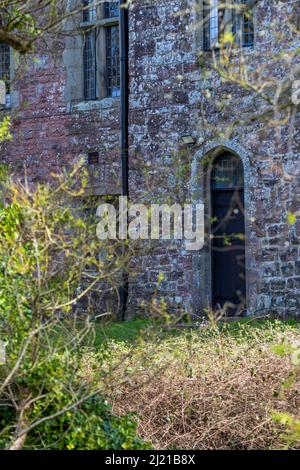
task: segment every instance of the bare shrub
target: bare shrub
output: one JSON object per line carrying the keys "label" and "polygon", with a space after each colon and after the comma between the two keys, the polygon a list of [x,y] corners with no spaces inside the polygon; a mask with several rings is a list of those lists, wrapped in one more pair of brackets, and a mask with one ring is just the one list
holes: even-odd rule
{"label": "bare shrub", "polygon": [[139,431],[142,437],[153,444],[156,449],[178,448],[185,449],[264,449],[282,447],[282,429],[272,418],[273,410],[289,412],[294,416],[299,416],[300,394],[300,378],[295,374],[289,355],[278,355],[274,350],[276,344],[297,341],[297,329],[288,328],[284,331],[276,327],[263,329],[252,329],[242,328],[236,337],[216,330],[212,333],[193,332],[179,337],[172,337],[162,341],[153,351],[144,345],[144,355],[149,355],[143,367],[139,362],[141,355],[139,346],[131,349],[130,364],[126,363],[126,369],[135,370],[131,374],[131,380],[122,382],[119,371],[110,381],[111,390],[115,386],[118,391],[114,396],[114,411],[120,414],[130,411],[136,412],[140,416]]}

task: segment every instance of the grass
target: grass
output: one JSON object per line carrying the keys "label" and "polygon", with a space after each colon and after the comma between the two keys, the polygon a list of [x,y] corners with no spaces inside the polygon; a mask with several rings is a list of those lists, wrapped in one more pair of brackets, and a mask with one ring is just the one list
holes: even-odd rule
{"label": "grass", "polygon": [[[178,328],[174,327],[170,329],[164,329],[163,324],[147,318],[137,318],[128,321],[112,323],[105,325],[100,324],[96,326],[96,330],[95,347],[96,347],[107,341],[113,340],[117,342],[134,342],[146,331],[151,329],[161,334],[165,337],[172,336],[185,335],[187,331],[193,330],[201,334],[201,330],[193,327]],[[261,331],[268,332],[272,334],[273,329],[285,331],[287,328],[296,330],[300,328],[300,323],[293,319],[281,321],[282,320],[257,320],[249,318],[246,318],[235,321],[217,323],[217,328],[220,332],[234,336],[249,335],[250,332]],[[205,332],[210,331],[206,327]]]}
{"label": "grass", "polygon": [[101,344],[105,341],[114,340],[118,342],[131,342],[137,340],[143,330],[147,329],[153,323],[149,320],[140,318],[127,321],[123,322],[111,323],[107,325],[97,325],[96,329],[96,333],[95,344],[96,347]]}

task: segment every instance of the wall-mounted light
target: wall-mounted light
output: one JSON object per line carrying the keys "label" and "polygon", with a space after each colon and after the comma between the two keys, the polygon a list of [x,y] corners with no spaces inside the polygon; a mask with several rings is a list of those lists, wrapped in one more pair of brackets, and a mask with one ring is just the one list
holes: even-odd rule
{"label": "wall-mounted light", "polygon": [[193,146],[196,142],[194,138],[190,135],[186,135],[181,137],[181,141],[184,145]]}

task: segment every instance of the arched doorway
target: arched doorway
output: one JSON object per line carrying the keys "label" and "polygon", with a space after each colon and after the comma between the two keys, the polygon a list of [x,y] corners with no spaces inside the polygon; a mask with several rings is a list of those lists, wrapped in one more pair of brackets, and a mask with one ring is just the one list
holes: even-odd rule
{"label": "arched doorway", "polygon": [[213,309],[223,308],[227,316],[242,315],[246,310],[246,283],[245,260],[245,228],[244,205],[244,175],[243,166],[240,158],[229,152],[224,152],[214,160],[211,176],[211,203],[212,218],[211,225],[212,273],[212,291]]}

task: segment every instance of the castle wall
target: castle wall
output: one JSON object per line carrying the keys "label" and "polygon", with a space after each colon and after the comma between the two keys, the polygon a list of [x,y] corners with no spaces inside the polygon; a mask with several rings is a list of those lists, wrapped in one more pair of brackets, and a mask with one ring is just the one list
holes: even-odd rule
{"label": "castle wall", "polygon": [[[267,105],[252,92],[225,82],[212,69],[213,61],[211,51],[198,56],[202,50],[201,33],[197,24],[199,17],[191,0],[147,1],[133,2],[130,12],[130,39],[129,62],[130,84],[129,119],[129,178],[130,196],[133,201],[170,202],[201,201],[209,205],[204,163],[207,156],[224,148],[239,155],[244,165],[245,181],[247,308],[249,314],[298,315],[300,305],[300,221],[289,225],[286,214],[299,212],[300,165],[299,160],[299,132],[296,125],[292,129],[290,118],[274,128],[262,118]],[[121,185],[119,150],[119,99],[115,98],[92,103],[74,102],[70,99],[70,63],[74,51],[70,42],[58,41],[49,49],[40,50],[39,58],[28,62],[18,82],[19,109],[14,111],[14,139],[6,148],[2,158],[21,171],[25,167],[30,180],[46,180],[52,171],[94,151],[100,151],[100,164],[89,166],[91,192],[95,194],[119,194]],[[154,297],[163,299],[170,308],[200,314],[211,301],[211,270],[209,241],[200,253],[187,251],[183,241],[167,242],[153,241],[140,249],[131,261],[128,312],[150,311],[149,304]],[[261,1],[255,12],[255,47],[242,50],[252,78],[271,77],[282,78],[286,64],[282,61],[267,64],[271,56],[293,43],[293,34],[285,28],[285,14],[292,14],[293,2],[278,6],[271,0]],[[191,136],[195,143],[191,146],[183,144],[183,136]]]}

